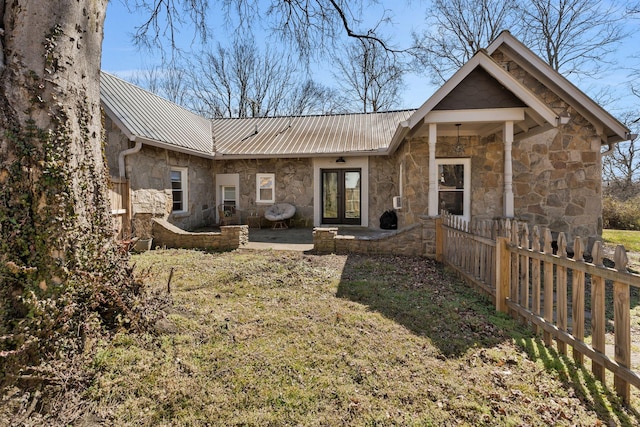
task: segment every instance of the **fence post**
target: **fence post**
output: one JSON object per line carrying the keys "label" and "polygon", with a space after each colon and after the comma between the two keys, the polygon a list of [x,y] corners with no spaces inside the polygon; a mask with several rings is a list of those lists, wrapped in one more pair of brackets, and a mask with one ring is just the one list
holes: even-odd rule
{"label": "fence post", "polygon": [[497,237],[496,242],[496,257],[495,261],[496,283],[496,311],[507,313],[508,311],[506,302],[510,295],[510,282],[511,272],[510,263],[511,259],[508,247],[509,237]]}
{"label": "fence post", "polygon": [[437,217],[435,220],[435,243],[436,261],[442,263],[444,259],[443,252],[443,232],[444,234],[443,225],[443,221],[442,217]]}

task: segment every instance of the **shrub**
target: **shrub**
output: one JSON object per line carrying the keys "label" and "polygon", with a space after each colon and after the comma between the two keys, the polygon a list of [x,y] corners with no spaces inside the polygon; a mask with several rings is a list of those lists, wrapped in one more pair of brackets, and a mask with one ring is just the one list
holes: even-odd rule
{"label": "shrub", "polygon": [[611,196],[605,196],[603,199],[603,214],[604,228],[626,230],[640,230],[640,195],[623,201]]}

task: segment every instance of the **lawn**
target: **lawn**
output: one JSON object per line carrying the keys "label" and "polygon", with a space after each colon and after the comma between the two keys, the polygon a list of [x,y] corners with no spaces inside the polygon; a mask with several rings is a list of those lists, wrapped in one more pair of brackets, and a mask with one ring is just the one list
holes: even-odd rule
{"label": "lawn", "polygon": [[171,296],[173,301],[151,333],[119,333],[113,340],[100,343],[91,364],[96,376],[87,392],[91,409],[90,419],[94,424],[128,426],[245,425],[359,426],[390,425],[581,425],[637,424],[638,413],[620,406],[608,392],[568,360],[555,360],[555,351],[546,348],[526,330],[503,315],[495,314],[490,304],[431,261],[417,258],[344,256],[318,256],[273,251],[212,254],[194,251],[154,251],[133,257],[138,272],[144,272],[152,288],[165,293],[172,267]]}
{"label": "lawn", "polygon": [[640,231],[621,230],[605,229],[603,232],[603,239],[605,243],[614,245],[621,244],[624,246],[627,251],[632,252],[640,253]]}

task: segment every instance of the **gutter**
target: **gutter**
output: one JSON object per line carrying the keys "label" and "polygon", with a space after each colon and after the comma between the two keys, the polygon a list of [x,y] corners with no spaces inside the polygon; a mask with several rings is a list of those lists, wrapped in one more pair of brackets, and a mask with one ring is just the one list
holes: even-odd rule
{"label": "gutter", "polygon": [[[609,147],[606,151],[601,153],[601,155],[606,156],[611,154],[615,148],[617,142],[609,142]],[[628,131],[625,135],[626,140],[632,142],[638,137],[638,134],[633,134],[629,132]],[[618,141],[621,142],[623,141]]]}
{"label": "gutter", "polygon": [[126,177],[125,161],[125,157],[129,155],[137,153],[141,150],[142,146],[142,141],[135,141],[135,146],[129,149],[121,151],[118,156],[118,161],[119,177],[124,178]]}

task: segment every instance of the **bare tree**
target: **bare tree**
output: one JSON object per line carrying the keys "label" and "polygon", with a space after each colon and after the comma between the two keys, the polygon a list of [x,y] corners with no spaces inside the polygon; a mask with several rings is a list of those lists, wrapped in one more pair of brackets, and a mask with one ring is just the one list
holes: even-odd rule
{"label": "bare tree", "polygon": [[571,74],[590,76],[598,74],[605,65],[612,63],[609,55],[627,35],[620,23],[624,18],[624,9],[614,2],[602,2],[595,0],[528,0],[520,4],[519,10],[523,18],[519,31],[524,42],[540,55],[552,68],[566,75]]}
{"label": "bare tree", "polygon": [[191,67],[191,78],[197,111],[211,117],[256,117],[280,114],[293,89],[298,66],[287,53],[273,51],[268,48],[263,53],[258,50],[252,39],[246,38],[240,40],[236,39],[229,50],[218,44],[215,50],[206,51],[197,56]]}
{"label": "bare tree", "polygon": [[154,93],[170,101],[190,109],[192,101],[191,96],[189,77],[188,73],[182,68],[177,67],[174,64],[168,67],[156,66],[149,67],[138,71],[128,78],[129,81]]}
{"label": "bare tree", "polygon": [[336,69],[333,73],[337,80],[338,84],[353,100],[357,100],[361,112],[374,112],[391,109],[398,104],[398,96],[402,87],[405,68],[398,60],[396,56],[383,49],[376,41],[368,40],[356,40],[344,49],[345,54],[333,56]]}
{"label": "bare tree", "polygon": [[296,116],[314,114],[330,114],[343,113],[347,112],[345,106],[347,103],[343,95],[336,90],[320,84],[311,79],[307,79],[297,84],[286,103],[284,110],[285,114]]}
{"label": "bare tree", "polygon": [[438,84],[445,80],[456,70],[469,60],[479,49],[487,46],[504,29],[511,27],[514,21],[514,12],[516,8],[516,0],[434,0],[428,14],[428,30],[421,34],[414,34],[414,40],[417,48],[414,54],[418,68],[432,77],[432,82]]}
{"label": "bare tree", "polygon": [[263,53],[256,46],[253,40],[246,35],[241,39],[236,39],[228,50],[219,44],[215,49],[203,52],[192,62],[189,89],[193,96],[191,107],[194,111],[209,117],[256,117],[282,115],[314,114],[341,111],[342,99],[336,92],[305,77],[303,71],[289,52],[271,50],[268,46]]}
{"label": "bare tree", "polygon": [[621,200],[626,200],[639,194],[640,186],[640,141],[637,137],[637,133],[640,132],[640,118],[634,118],[637,114],[637,112],[626,114],[625,124],[636,133],[635,139],[619,143],[614,145],[613,150],[609,155],[603,157],[603,177],[606,185],[605,189],[607,193]]}
{"label": "bare tree", "polygon": [[601,71],[604,66],[611,64],[610,53],[627,35],[620,23],[625,18],[623,8],[614,2],[600,2],[596,0],[511,0],[505,1],[489,0],[435,0],[431,10],[430,29],[422,35],[413,35],[419,47],[416,56],[418,66],[432,74],[436,83],[447,78],[481,48],[488,46],[502,30],[507,29],[521,38],[523,42],[544,59],[550,66],[566,75],[571,73],[586,76],[592,76]]}

